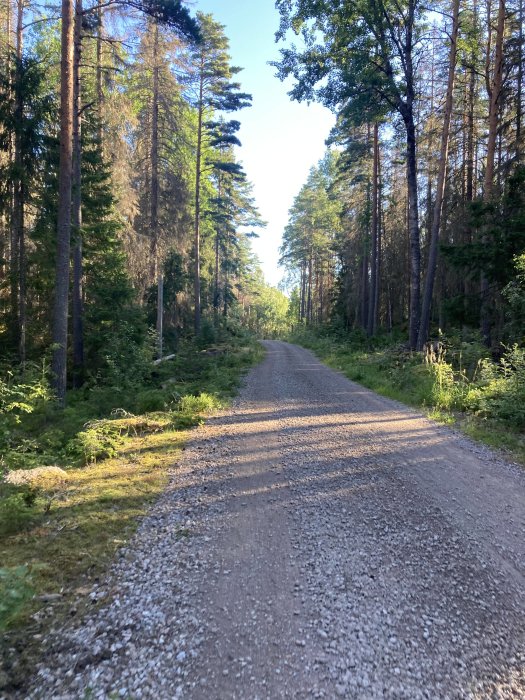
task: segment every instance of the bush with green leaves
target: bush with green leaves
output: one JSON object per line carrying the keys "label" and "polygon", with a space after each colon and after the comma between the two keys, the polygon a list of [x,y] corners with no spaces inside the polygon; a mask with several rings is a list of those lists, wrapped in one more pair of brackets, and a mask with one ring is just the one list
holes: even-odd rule
{"label": "bush with green leaves", "polygon": [[520,338],[522,342],[525,342],[525,252],[513,259],[516,271],[516,277],[503,289],[503,295],[508,304],[507,313],[507,329],[511,337]]}
{"label": "bush with green leaves", "polygon": [[95,420],[86,424],[85,429],[77,434],[68,444],[67,450],[72,457],[80,458],[84,464],[94,463],[98,460],[117,456],[118,450],[122,443],[122,437],[120,428],[114,421],[108,420]]}
{"label": "bush with green leaves", "polygon": [[109,387],[118,394],[122,394],[131,389],[147,385],[151,378],[153,363],[157,341],[156,334],[152,331],[145,336],[134,327],[126,321],[121,321],[113,333],[107,335],[103,346],[100,350],[103,361],[91,383],[96,387]]}
{"label": "bush with green leaves", "polygon": [[31,572],[28,565],[6,568],[0,568],[0,630],[5,629],[25,604],[33,595]]}
{"label": "bush with green leaves", "polygon": [[30,365],[26,369],[24,373],[16,373],[11,370],[6,371],[0,378],[0,452],[3,456],[0,460],[0,470],[13,466],[19,466],[34,449],[36,441],[34,437],[24,436],[22,429],[24,418],[44,408],[46,404],[51,403],[53,398],[46,376],[45,369]]}
{"label": "bush with green leaves", "polygon": [[516,345],[508,349],[498,364],[484,359],[480,365],[479,380],[469,391],[465,401],[467,409],[482,417],[504,422],[518,430],[525,430],[525,349]]}
{"label": "bush with green leaves", "polygon": [[30,525],[34,518],[35,513],[33,507],[35,505],[36,497],[35,491],[28,487],[22,488],[9,487],[3,484],[0,487],[0,534],[4,536],[20,532]]}
{"label": "bush with green leaves", "polygon": [[217,398],[210,394],[204,392],[197,395],[185,395],[180,398],[177,404],[173,417],[174,424],[180,429],[190,428],[202,422],[202,415],[213,411],[219,408],[221,404]]}
{"label": "bush with green leaves", "polygon": [[157,412],[166,410],[167,403],[169,402],[169,397],[165,391],[160,389],[147,389],[137,393],[135,400],[135,412],[139,414]]}

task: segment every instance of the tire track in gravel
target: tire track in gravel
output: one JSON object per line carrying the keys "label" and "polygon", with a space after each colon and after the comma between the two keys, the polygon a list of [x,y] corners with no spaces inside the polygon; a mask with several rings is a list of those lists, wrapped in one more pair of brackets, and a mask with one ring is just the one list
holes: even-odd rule
{"label": "tire track in gravel", "polygon": [[91,697],[225,699],[301,698],[516,699],[525,697],[525,603],[522,590],[525,564],[525,479],[523,471],[497,458],[494,454],[396,402],[381,398],[321,365],[307,350],[276,341],[267,341],[267,359],[250,373],[232,410],[214,418],[196,432],[165,496],[157,504],[117,563],[105,588],[113,594],[109,603],[96,612],[80,628],[58,631],[50,641],[49,659],[40,667],[31,698],[82,698],[87,687]]}

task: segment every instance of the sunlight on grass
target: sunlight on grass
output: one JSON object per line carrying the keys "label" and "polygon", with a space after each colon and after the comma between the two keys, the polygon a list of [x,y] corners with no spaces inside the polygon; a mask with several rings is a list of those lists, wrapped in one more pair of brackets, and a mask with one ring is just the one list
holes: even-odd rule
{"label": "sunlight on grass", "polygon": [[[386,397],[420,409],[431,419],[443,425],[455,425],[472,438],[505,452],[510,459],[525,465],[525,437],[509,418],[520,419],[520,400],[508,398],[501,386],[510,383],[502,374],[501,368],[495,368],[486,360],[478,360],[478,366],[485,375],[479,383],[467,379],[463,369],[454,369],[451,363],[424,364],[420,354],[409,352],[402,347],[390,344],[379,349],[365,349],[367,341],[361,338],[354,343],[340,338],[317,336],[313,331],[303,330],[290,337],[290,341],[312,350],[320,360],[330,367],[341,372],[348,378]],[[499,421],[486,416],[486,411],[505,407],[506,412]],[[517,358],[514,364],[519,368],[521,355],[514,349]],[[468,348],[463,348],[459,354],[467,355]],[[452,348],[451,357],[455,354]]]}
{"label": "sunlight on grass", "polygon": [[[188,433],[186,428],[199,424],[207,414],[226,404],[236,391],[243,373],[262,358],[264,352],[258,344],[252,343],[248,347],[232,348],[218,356],[197,355],[189,365],[184,356],[164,365],[158,372],[158,381],[164,388],[142,392],[140,402],[168,407],[138,416],[120,408],[106,418],[77,419],[74,408],[52,415],[57,427],[48,425],[49,418],[36,416],[28,429],[36,436],[38,420],[45,422],[43,436],[58,435],[55,461],[67,478],[32,483],[10,484],[0,479],[0,625],[5,642],[0,648],[4,677],[0,681],[13,688],[29,674],[50,626],[59,626],[71,617],[79,617],[94,604],[89,597],[94,582],[102,580],[117,550],[127,542],[143,516],[166,487],[171,469],[175,468]],[[38,460],[37,452],[26,460],[27,468],[34,467]],[[90,408],[81,404],[85,416]],[[70,430],[69,423],[79,428]]]}

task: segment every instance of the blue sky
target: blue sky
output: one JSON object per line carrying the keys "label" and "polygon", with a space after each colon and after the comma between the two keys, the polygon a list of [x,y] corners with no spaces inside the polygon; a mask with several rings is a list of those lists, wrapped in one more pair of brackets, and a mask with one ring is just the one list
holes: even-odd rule
{"label": "blue sky", "polygon": [[286,92],[291,88],[274,77],[275,69],[268,65],[268,61],[278,59],[280,46],[274,43],[274,35],[279,25],[279,16],[272,0],[196,0],[188,4],[192,11],[201,11],[212,14],[216,20],[225,25],[225,32],[229,39],[233,64],[245,68],[239,76],[243,91],[253,94],[253,106],[239,113],[238,117],[242,124],[240,136],[243,145],[238,153],[249,179],[254,185],[254,194],[263,218],[268,222],[267,228],[260,232],[260,239],[253,242],[254,249],[261,261],[267,282],[276,285],[284,274],[277,266],[278,254],[282,233],[287,221],[287,214],[295,196],[306,180],[309,170],[324,155],[324,144],[335,118],[328,110],[317,104],[308,105],[291,101]]}

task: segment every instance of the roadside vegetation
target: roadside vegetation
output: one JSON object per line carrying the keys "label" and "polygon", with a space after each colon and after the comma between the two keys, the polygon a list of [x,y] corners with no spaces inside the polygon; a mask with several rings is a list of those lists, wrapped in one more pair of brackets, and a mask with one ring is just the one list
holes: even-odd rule
{"label": "roadside vegetation", "polygon": [[310,349],[327,365],[342,372],[349,378],[383,395],[413,406],[425,409],[429,416],[437,421],[456,426],[472,437],[495,447],[508,451],[511,457],[525,465],[525,350],[516,344],[506,348],[498,362],[494,361],[486,347],[478,340],[463,340],[458,336],[442,336],[440,340],[426,346],[425,353],[408,351],[406,340],[400,335],[383,334],[371,339],[362,331],[337,332],[330,328],[314,329],[298,326],[288,339]]}
{"label": "roadside vegetation", "polygon": [[0,627],[3,637],[3,677],[0,673],[0,687],[14,688],[23,679],[50,627],[55,627],[66,617],[81,615],[83,610],[97,602],[88,596],[106,571],[117,549],[127,541],[144,513],[163,490],[178,459],[189,429],[201,422],[206,414],[226,405],[237,388],[244,371],[262,358],[263,348],[248,334],[239,330],[235,333],[212,334],[214,342],[183,342],[174,357],[157,365],[153,364],[154,342],[127,368],[121,367],[118,384],[101,379],[69,392],[67,409],[60,409],[49,388],[45,367],[36,366],[22,374],[3,371],[0,383],[0,562]]}
{"label": "roadside vegetation", "polygon": [[281,262],[286,270],[294,326],[315,329],[295,337],[348,376],[386,395],[429,409],[434,417],[457,422],[469,433],[499,447],[510,447],[523,455],[525,356],[525,186],[523,111],[523,14],[514,22],[513,3],[497,2],[490,4],[453,0],[445,7],[426,3],[362,3],[289,1],[277,3],[282,21],[277,36],[283,47],[276,66],[280,79],[291,81],[290,96],[299,101],[316,101],[331,108],[337,116],[325,156],[313,167],[291,206],[281,249]]}

